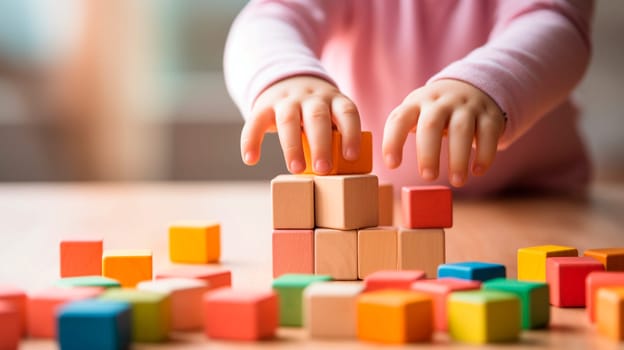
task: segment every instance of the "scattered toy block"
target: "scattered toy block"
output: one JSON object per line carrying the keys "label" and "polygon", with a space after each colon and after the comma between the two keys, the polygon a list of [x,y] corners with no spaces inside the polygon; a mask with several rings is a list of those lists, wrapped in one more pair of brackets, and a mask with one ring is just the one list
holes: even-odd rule
{"label": "scattered toy block", "polygon": [[584,256],[588,256],[598,260],[604,265],[606,271],[624,271],[624,248],[604,248],[600,249],[589,249],[584,252]]}
{"label": "scattered toy block", "polygon": [[598,290],[596,304],[596,320],[598,333],[611,339],[618,342],[624,341],[624,287],[606,287]]}
{"label": "scattered toy block", "polygon": [[358,230],[357,235],[357,252],[358,278],[363,279],[372,273],[382,270],[397,270],[397,229],[393,227],[376,227]]}
{"label": "scattered toy block", "polygon": [[483,282],[495,278],[506,278],[506,270],[505,265],[493,263],[473,261],[469,262],[464,262],[445,264],[439,266],[438,271],[438,278],[447,277],[471,280],[475,280]]}
{"label": "scattered toy block", "polygon": [[425,272],[418,270],[403,270],[399,271],[393,270],[383,270],[372,273],[364,279],[365,291],[369,292],[386,289],[403,290],[410,290],[412,285],[414,282],[425,278]]}
{"label": "scattered toy block", "polygon": [[143,281],[136,285],[138,290],[155,292],[169,295],[171,309],[170,313],[171,317],[171,329],[178,331],[189,331],[201,329],[203,324],[202,305],[202,299],[204,294],[210,290],[206,282],[197,279],[179,278],[166,278],[149,281]]}
{"label": "scattered toy block", "polygon": [[604,271],[604,266],[598,261],[589,257],[553,257],[546,260],[546,277],[547,281],[550,286],[550,304],[559,307],[584,307],[586,300],[585,281],[587,276],[593,271]]}
{"label": "scattered toy block", "polygon": [[451,278],[442,278],[440,279],[417,280],[411,285],[411,289],[418,292],[425,293],[431,296],[433,300],[434,314],[434,330],[446,332],[448,330],[447,309],[447,303],[448,297],[452,292],[472,290],[479,290],[482,282]]}
{"label": "scattered toy block", "polygon": [[127,302],[131,305],[132,323],[132,340],[136,342],[162,342],[167,340],[171,322],[171,317],[170,313],[171,309],[169,294],[125,288],[115,288],[106,290],[99,298],[100,300],[109,301]]}
{"label": "scattered toy block", "polygon": [[437,274],[437,269],[439,265],[444,264],[445,260],[445,234],[444,229],[410,229],[400,228],[398,232],[398,262],[398,270],[424,270],[428,278],[435,278]]}
{"label": "scattered toy block", "polygon": [[104,252],[102,263],[102,276],[110,278],[118,281],[123,287],[132,288],[139,282],[152,279],[152,254],[151,250],[109,250]]}
{"label": "scattered toy block", "polygon": [[23,332],[22,330],[21,317],[20,312],[14,304],[0,300],[0,349],[7,350],[18,350],[20,340]]}
{"label": "scattered toy block", "polygon": [[64,304],[74,301],[94,298],[102,293],[103,289],[96,287],[81,287],[79,288],[51,288],[34,293],[29,296],[27,310],[27,323],[28,333],[31,337],[40,338],[54,338],[56,335],[56,313],[58,308]]}
{"label": "scattered toy block", "polygon": [[624,272],[615,272],[595,271],[588,274],[585,281],[586,301],[586,309],[590,320],[593,324],[596,318],[595,305],[597,292],[600,288],[611,287],[624,287]]}
{"label": "scattered toy block", "polygon": [[452,339],[462,342],[476,344],[514,341],[518,339],[521,329],[520,302],[515,294],[490,290],[486,291],[466,291],[451,293],[448,302],[449,333]]}
{"label": "scattered toy block", "polygon": [[390,183],[379,183],[379,192],[378,199],[379,203],[378,224],[380,226],[394,226],[394,186]]}
{"label": "scattered toy block", "polygon": [[358,296],[363,290],[363,284],[358,282],[319,282],[311,285],[304,290],[304,325],[311,337],[316,338],[356,338],[356,325],[357,321],[356,302]]}
{"label": "scattered toy block", "polygon": [[290,273],[314,274],[314,230],[274,230],[272,238],[272,246],[273,278],[278,277],[283,274]]}
{"label": "scattered toy block", "polygon": [[103,350],[122,350],[130,348],[131,326],[131,313],[130,304],[123,302],[119,302],[95,300],[86,300],[68,303],[59,309],[57,320],[58,334],[57,338],[60,348],[64,350],[80,350],[84,349]]}
{"label": "scattered toy block", "polygon": [[223,287],[230,287],[232,283],[231,280],[231,271],[221,268],[217,268],[213,266],[206,266],[199,265],[195,266],[180,266],[161,271],[156,274],[156,279],[169,278],[187,278],[198,279],[206,282],[208,286],[211,290]]}
{"label": "scattered toy block", "polygon": [[487,281],[483,285],[483,290],[492,290],[506,292],[514,294],[519,298],[521,307],[522,329],[534,329],[548,327],[550,316],[549,289],[548,284],[540,282],[520,281],[500,278]]}
{"label": "scattered toy block", "polygon": [[302,322],[303,294],[304,289],[313,283],[331,280],[331,276],[323,275],[295,274],[286,274],[279,277],[273,281],[272,286],[278,295],[279,305],[279,325],[289,327],[302,327]]}
{"label": "scattered toy block", "polygon": [[65,287],[69,288],[78,287],[90,287],[113,288],[117,288],[122,286],[117,280],[101,276],[82,276],[80,277],[69,277],[60,279],[55,282],[55,287]]}
{"label": "scattered toy block", "polygon": [[60,277],[70,277],[96,275],[102,275],[102,269],[103,239],[73,239],[71,240],[64,240],[60,242]]}
{"label": "scattered toy block", "polygon": [[357,298],[357,335],[360,340],[392,344],[414,342],[428,341],[432,338],[433,328],[433,309],[431,297],[425,294],[412,291],[394,290],[384,290],[362,294]]}
{"label": "scattered toy block", "polygon": [[[372,133],[368,131],[361,131],[360,155],[358,159],[353,161],[347,160],[343,157],[342,148],[342,136],[338,130],[333,130],[332,135],[331,154],[332,168],[327,175],[360,174],[366,174],[371,172],[372,168]],[[302,133],[302,143],[306,165],[305,173],[310,174],[314,174],[309,144],[305,133]]]}
{"label": "scattered toy block", "polygon": [[314,260],[314,270],[316,274],[328,275],[337,280],[357,280],[358,276],[357,237],[357,231],[353,230],[349,231],[345,231],[329,229],[319,229],[315,229],[314,238],[315,253]]}
{"label": "scattered toy block", "polygon": [[278,297],[273,291],[263,292],[258,292],[235,290],[228,288],[222,288],[213,292],[205,294],[203,305],[205,320],[205,333],[208,337],[216,339],[239,340],[246,340],[250,341],[273,338],[276,332],[278,324]]}
{"label": "scattered toy block", "polygon": [[334,176],[314,176],[315,200],[315,210],[316,226],[318,227],[342,230],[350,230],[378,226],[378,180],[376,175],[336,175]]}
{"label": "scattered toy block", "polygon": [[271,181],[272,215],[273,229],[313,229],[315,226],[315,219],[314,206],[315,198],[314,181],[312,176],[290,175],[279,175]]}
{"label": "scattered toy block", "polygon": [[26,320],[27,312],[27,298],[26,294],[23,290],[10,286],[0,285],[0,302],[7,303],[11,305],[16,309],[18,313],[20,329],[23,336],[27,335],[27,324]]}
{"label": "scattered toy block", "polygon": [[199,223],[201,222],[180,222],[172,225],[169,229],[169,249],[170,261],[178,263],[204,264],[214,262],[218,262],[220,258],[220,224],[213,222]]}
{"label": "scattered toy block", "polygon": [[402,188],[401,197],[403,227],[412,229],[419,228],[447,228],[452,227],[452,192],[450,188],[445,186],[406,186]]}
{"label": "scattered toy block", "polygon": [[546,282],[546,259],[550,257],[563,257],[565,256],[574,257],[578,256],[578,252],[576,248],[564,246],[552,245],[545,245],[541,246],[535,246],[518,249],[517,254],[517,279],[520,280],[540,282]]}

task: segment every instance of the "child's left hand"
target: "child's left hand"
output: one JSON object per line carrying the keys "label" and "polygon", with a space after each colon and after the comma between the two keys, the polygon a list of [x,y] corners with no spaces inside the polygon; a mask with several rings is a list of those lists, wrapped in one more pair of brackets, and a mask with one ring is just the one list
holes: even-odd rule
{"label": "child's left hand", "polygon": [[498,141],[504,130],[506,122],[506,117],[494,100],[476,87],[458,80],[445,79],[434,82],[411,92],[398,107],[393,110],[387,119],[384,131],[382,150],[385,164],[390,168],[396,168],[401,164],[403,147],[409,132],[415,131],[419,174],[426,180],[433,180],[438,177],[439,161],[442,137],[447,133],[449,145],[449,181],[453,186],[460,187],[466,183],[471,150],[474,142],[476,149],[472,169],[472,175],[483,175],[493,162],[497,149]]}

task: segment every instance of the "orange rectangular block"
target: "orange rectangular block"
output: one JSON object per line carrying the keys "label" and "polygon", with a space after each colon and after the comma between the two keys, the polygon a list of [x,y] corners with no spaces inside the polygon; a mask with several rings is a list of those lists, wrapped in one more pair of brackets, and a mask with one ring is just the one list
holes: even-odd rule
{"label": "orange rectangular block", "polygon": [[292,175],[280,175],[271,180],[272,215],[273,229],[313,229],[315,226],[314,201],[314,182],[312,176]]}
{"label": "orange rectangular block", "polygon": [[231,271],[220,267],[205,265],[197,265],[195,266],[190,265],[186,266],[180,266],[157,272],[155,279],[172,278],[189,278],[201,280],[207,283],[210,290],[224,287],[230,287],[232,283],[231,275]]}
{"label": "orange rectangular block", "polygon": [[357,231],[346,231],[327,229],[315,229],[315,273],[319,275],[328,275],[337,280],[357,280],[358,276],[357,265]]}
{"label": "orange rectangular block", "polygon": [[452,192],[450,188],[445,186],[413,186],[402,188],[401,196],[402,214],[403,227],[408,228],[447,228],[452,227]]}
{"label": "orange rectangular block", "polygon": [[437,275],[437,267],[441,264],[445,264],[445,233],[443,229],[410,229],[400,228],[398,234],[398,270],[420,270],[425,271],[427,278],[435,278]]}
{"label": "orange rectangular block", "polygon": [[363,279],[372,273],[382,270],[397,270],[397,229],[393,227],[377,227],[358,230],[358,236],[357,240],[358,250],[358,278]]}
{"label": "orange rectangular block", "polygon": [[134,288],[139,282],[152,279],[152,254],[151,250],[109,250],[104,253],[102,261],[102,275],[117,280],[123,287],[130,288]]}
{"label": "orange rectangular block", "polygon": [[291,273],[314,274],[314,230],[276,230],[273,232],[272,243],[273,269],[273,277],[275,278],[287,273]]}
{"label": "orange rectangular block", "polygon": [[72,239],[70,240],[62,240],[60,243],[60,276],[64,277],[90,276],[97,275],[101,275],[102,267],[101,263],[103,250],[103,239]]}
{"label": "orange rectangular block", "polygon": [[379,183],[379,193],[378,197],[379,203],[378,226],[394,226],[394,188],[392,184],[388,183]]}
{"label": "orange rectangular block", "polygon": [[595,322],[596,316],[595,308],[597,291],[601,288],[610,287],[624,287],[624,272],[615,272],[595,271],[588,274],[585,280],[586,310],[591,322]]}
{"label": "orange rectangular block", "polygon": [[624,248],[603,248],[601,249],[589,249],[584,252],[584,256],[588,256],[593,258],[601,262],[604,266],[606,271],[624,271]]}
{"label": "orange rectangular block", "polygon": [[[372,168],[372,133],[368,131],[362,131],[361,136],[361,145],[359,158],[355,161],[351,161],[344,159],[342,151],[342,138],[339,131],[333,129],[332,134],[331,156],[332,162],[332,170],[326,175],[359,174],[366,174],[371,172]],[[302,133],[302,142],[306,164],[306,168],[304,172],[308,174],[313,174],[311,155],[309,144],[305,133]]]}
{"label": "orange rectangular block", "polygon": [[335,175],[333,176],[314,176],[315,190],[315,204],[316,226],[326,228],[341,230],[350,230],[378,226],[378,180],[376,175]]}
{"label": "orange rectangular block", "polygon": [[624,287],[610,287],[600,289],[597,294],[596,319],[598,333],[615,341],[620,342],[624,340]]}
{"label": "orange rectangular block", "polygon": [[22,335],[26,335],[26,314],[27,298],[26,294],[23,290],[16,288],[10,286],[0,285],[0,302],[8,304],[15,308],[18,314],[20,329]]}

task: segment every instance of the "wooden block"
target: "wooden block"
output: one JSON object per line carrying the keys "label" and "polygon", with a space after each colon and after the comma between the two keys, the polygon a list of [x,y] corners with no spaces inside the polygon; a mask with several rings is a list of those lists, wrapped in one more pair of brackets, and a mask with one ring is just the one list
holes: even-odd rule
{"label": "wooden block", "polygon": [[203,326],[202,303],[203,295],[210,290],[206,282],[197,279],[181,278],[167,278],[150,281],[144,281],[139,283],[136,288],[143,291],[148,291],[161,293],[169,295],[170,300],[171,330],[184,331],[200,330]]}
{"label": "wooden block", "polygon": [[169,250],[170,260],[177,263],[204,264],[214,262],[218,262],[220,258],[220,230],[220,224],[213,222],[199,223],[201,222],[180,222],[172,225],[169,229]]}
{"label": "wooden block", "polygon": [[584,256],[588,256],[596,259],[602,263],[605,267],[605,271],[624,271],[624,248],[603,248],[601,249],[589,249],[584,252]]}
{"label": "wooden block", "polygon": [[358,278],[363,279],[374,272],[382,270],[397,270],[397,229],[393,227],[377,227],[358,230],[357,237],[357,249],[358,271]]}
{"label": "wooden block", "polygon": [[315,245],[314,270],[316,274],[328,275],[337,280],[357,280],[358,276],[357,247],[357,231],[353,230],[349,231],[345,231],[329,229],[316,229],[314,235]]}
{"label": "wooden block", "polygon": [[278,324],[278,301],[277,296],[273,291],[263,292],[234,290],[227,287],[205,294],[203,307],[205,318],[205,333],[208,337],[216,339],[239,340],[257,340],[274,338]]}
{"label": "wooden block", "polygon": [[312,176],[290,175],[279,175],[271,181],[272,215],[273,229],[313,229],[315,226],[314,204],[315,200],[314,181]]}
{"label": "wooden block", "polygon": [[89,240],[87,239],[82,239],[78,240],[64,240],[60,242],[60,277],[66,277],[85,276],[102,274],[102,267],[103,239],[97,239]]}
{"label": "wooden block", "polygon": [[[342,149],[342,138],[339,131],[333,129],[332,134],[331,154],[332,168],[327,175],[362,174],[366,174],[372,172],[372,133],[368,131],[361,131],[361,137],[360,155],[357,160],[353,161],[346,160],[343,156]],[[314,174],[311,157],[310,147],[305,133],[302,133],[302,142],[306,166],[304,173],[310,174]]]}
{"label": "wooden block", "polygon": [[416,280],[411,286],[411,289],[415,291],[428,294],[432,297],[434,310],[434,330],[446,332],[448,330],[447,309],[447,304],[448,296],[453,292],[471,290],[479,290],[482,282],[450,278],[443,278],[439,279]]}
{"label": "wooden block", "polygon": [[506,278],[506,269],[504,265],[500,264],[474,261],[470,262],[463,262],[440,265],[438,269],[438,278],[447,277],[471,280],[475,280],[483,282],[495,278]]}
{"label": "wooden block", "polygon": [[432,301],[431,297],[425,294],[412,291],[392,290],[385,290],[361,294],[357,301],[357,335],[360,340],[392,344],[414,342],[428,341],[432,339],[433,326]]}
{"label": "wooden block", "polygon": [[501,278],[487,281],[483,285],[483,290],[492,290],[506,292],[514,294],[519,298],[521,307],[522,329],[534,329],[547,327],[549,323],[550,317],[549,288],[548,284],[540,282],[534,282],[505,279]]}
{"label": "wooden block", "polygon": [[379,183],[379,190],[378,199],[379,203],[378,224],[380,226],[394,226],[394,186],[390,183]]}
{"label": "wooden block", "polygon": [[356,334],[356,304],[357,298],[363,290],[363,284],[359,282],[319,282],[311,285],[304,290],[304,325],[307,330],[311,338],[355,338]]}
{"label": "wooden block", "polygon": [[20,312],[14,304],[0,300],[0,349],[4,349],[9,350],[18,349],[20,340],[22,336],[22,325],[21,323],[22,319]]}
{"label": "wooden block", "polygon": [[211,266],[204,266],[198,265],[196,266],[180,266],[161,271],[156,274],[156,279],[167,278],[187,278],[198,279],[206,282],[210,289],[214,289],[224,287],[230,287],[232,283],[231,280],[231,271],[223,268]]}
{"label": "wooden block", "polygon": [[315,211],[317,227],[345,230],[350,230],[378,226],[378,180],[376,175],[339,175],[335,176],[314,176],[315,190]]}
{"label": "wooden block", "polygon": [[515,294],[496,291],[480,291],[465,291],[452,293],[449,298],[448,304],[449,332],[452,339],[461,342],[477,344],[514,341],[518,339],[521,329],[520,302]]}
{"label": "wooden block", "polygon": [[314,274],[314,230],[274,230],[272,238],[273,276],[275,278],[287,273],[291,273]]}
{"label": "wooden block", "polygon": [[167,340],[171,322],[171,317],[170,313],[171,309],[169,295],[162,293],[123,288],[107,289],[100,297],[100,300],[128,302],[131,306],[132,312],[132,340],[135,342],[162,342]]}
{"label": "wooden block", "polygon": [[117,280],[101,276],[82,276],[80,277],[73,277],[63,278],[55,282],[55,287],[64,287],[68,288],[79,287],[90,287],[113,288],[117,288],[122,286]]}
{"label": "wooden block", "polygon": [[27,324],[26,320],[27,314],[27,298],[26,293],[22,290],[11,286],[5,285],[0,285],[0,302],[6,303],[11,305],[17,310],[18,314],[21,333],[23,336],[27,335]]}
{"label": "wooden block", "polygon": [[624,287],[624,272],[607,272],[595,271],[589,273],[585,280],[586,300],[586,308],[590,321],[594,324],[596,317],[595,307],[597,291],[601,288],[610,287]]}
{"label": "wooden block", "polygon": [[398,270],[424,270],[428,278],[435,278],[437,274],[438,265],[445,263],[445,233],[443,229],[410,229],[400,228],[398,234]]}
{"label": "wooden block", "polygon": [[56,335],[56,314],[57,308],[66,303],[73,301],[82,300],[96,297],[102,293],[103,289],[96,287],[83,287],[79,288],[51,288],[34,293],[29,296],[27,310],[27,323],[28,333],[31,337],[40,338],[54,338]]}
{"label": "wooden block", "polygon": [[615,341],[620,342],[624,341],[624,287],[608,287],[599,289],[597,293],[596,308],[596,320],[598,333]]}
{"label": "wooden block", "polygon": [[103,276],[117,280],[123,287],[132,288],[139,282],[152,279],[152,254],[151,250],[109,250],[104,252],[102,263],[102,274]]}
{"label": "wooden block", "polygon": [[392,270],[387,270],[385,271],[377,271],[367,276],[364,281],[365,287],[365,291],[369,292],[386,289],[403,290],[410,290],[412,285],[415,281],[420,280],[425,278],[425,272],[418,270],[404,270],[400,271]]}
{"label": "wooden block", "polygon": [[550,301],[551,305],[561,307],[584,307],[586,302],[585,283],[586,277],[593,271],[604,271],[604,266],[598,261],[589,257],[556,257],[552,258],[548,258],[546,262],[546,278],[547,282],[550,286]]}
{"label": "wooden block", "polygon": [[540,282],[546,282],[546,259],[550,257],[556,257],[569,256],[574,257],[578,256],[578,252],[576,248],[564,246],[552,245],[545,245],[541,246],[535,246],[518,249],[517,254],[517,279],[520,280]]}
{"label": "wooden block", "polygon": [[61,349],[68,350],[96,349],[101,350],[120,350],[130,348],[131,334],[131,309],[129,303],[97,300],[86,300],[68,303],[60,308],[58,314],[58,334],[57,338]]}
{"label": "wooden block", "polygon": [[447,228],[452,227],[452,192],[450,188],[445,186],[406,186],[402,188],[401,197],[403,228]]}
{"label": "wooden block", "polygon": [[331,280],[331,276],[323,275],[299,274],[285,274],[273,280],[272,286],[278,295],[279,305],[279,325],[289,327],[302,327],[303,290],[313,283]]}

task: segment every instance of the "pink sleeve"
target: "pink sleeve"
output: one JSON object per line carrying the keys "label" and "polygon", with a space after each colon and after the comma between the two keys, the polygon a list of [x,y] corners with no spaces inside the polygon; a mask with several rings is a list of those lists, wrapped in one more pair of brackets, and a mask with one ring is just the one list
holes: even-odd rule
{"label": "pink sleeve", "polygon": [[582,77],[588,65],[591,48],[589,37],[590,22],[593,10],[593,1],[580,0],[522,1],[513,0],[506,2],[501,0],[495,26],[487,44],[473,51],[466,57],[449,65],[429,80],[429,82],[446,78],[462,80],[474,85],[492,97],[507,114],[508,120],[505,132],[499,144],[500,148],[505,148],[524,133],[545,114],[565,100]]}

